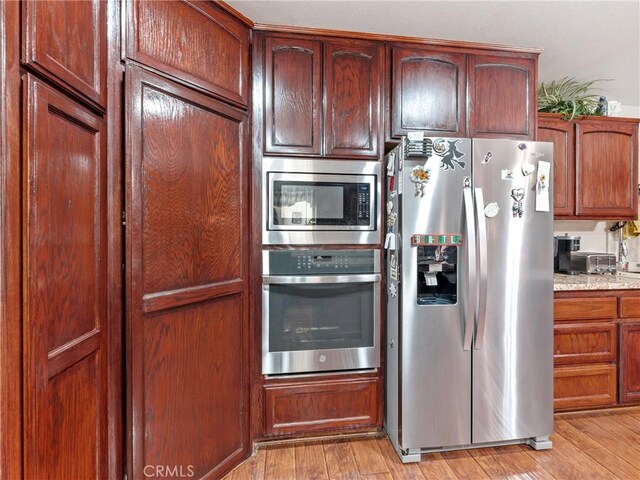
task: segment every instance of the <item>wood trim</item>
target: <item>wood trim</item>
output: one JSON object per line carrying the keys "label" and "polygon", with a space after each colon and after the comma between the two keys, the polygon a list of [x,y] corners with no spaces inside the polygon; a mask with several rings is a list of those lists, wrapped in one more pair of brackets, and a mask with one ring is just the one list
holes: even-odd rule
{"label": "wood trim", "polygon": [[534,58],[543,52],[543,48],[513,46],[492,44],[476,42],[456,41],[395,35],[348,31],[308,27],[265,24],[257,22],[253,26],[254,30],[295,34],[311,35],[327,37],[336,37],[378,41],[383,42],[397,42],[417,44],[422,44],[441,47],[450,47],[454,49],[466,49],[478,51],[494,50],[498,50],[511,53],[529,54],[530,58]]}
{"label": "wood trim", "polygon": [[[590,122],[597,122],[620,123],[626,123],[633,122],[640,123],[640,118],[626,117],[617,117],[597,116],[581,116],[577,117],[571,122],[565,122],[569,124],[576,121],[580,121],[581,123]],[[538,119],[553,119],[566,121],[562,119],[563,115],[559,114],[542,112],[538,112]]]}
{"label": "wood trim", "polygon": [[235,9],[225,2],[221,0],[215,0],[215,3],[222,9],[243,23],[248,27],[254,29],[254,22],[250,19]]}
{"label": "wood trim", "polygon": [[22,346],[21,271],[21,164],[20,139],[21,115],[20,42],[20,2],[0,2],[0,69],[3,73],[0,79],[0,405],[0,478],[23,478],[22,462]]}
{"label": "wood trim", "polygon": [[145,294],[143,297],[143,313],[149,313],[171,308],[208,300],[218,297],[243,292],[246,283],[242,278],[230,280],[230,281],[192,287],[169,291],[159,292],[151,294]]}
{"label": "wood trim", "polygon": [[122,83],[124,69],[120,61],[121,23],[121,5],[119,1],[109,0],[107,4],[107,104],[106,118],[107,126],[107,226],[108,233],[107,244],[107,312],[108,332],[106,356],[107,366],[108,441],[107,476],[108,480],[118,480],[124,477],[124,415],[125,407],[123,387],[124,383],[123,328],[124,318],[123,291],[123,228],[121,215],[124,210],[123,200],[123,150],[122,137],[123,129],[122,110],[123,106]]}

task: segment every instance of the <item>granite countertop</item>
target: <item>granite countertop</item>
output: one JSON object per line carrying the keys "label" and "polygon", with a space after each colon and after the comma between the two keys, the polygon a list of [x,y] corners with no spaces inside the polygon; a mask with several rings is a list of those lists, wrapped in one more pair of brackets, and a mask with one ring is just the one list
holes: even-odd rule
{"label": "granite countertop", "polygon": [[634,289],[640,289],[640,274],[634,274],[626,273],[614,275],[588,275],[584,274],[576,275],[565,275],[556,273],[554,276],[554,291],[601,290]]}

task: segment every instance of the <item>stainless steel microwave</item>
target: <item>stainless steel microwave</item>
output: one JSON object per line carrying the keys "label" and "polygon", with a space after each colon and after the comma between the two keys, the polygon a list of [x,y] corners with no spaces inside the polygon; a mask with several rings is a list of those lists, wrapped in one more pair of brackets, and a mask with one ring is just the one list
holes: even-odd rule
{"label": "stainless steel microwave", "polygon": [[372,161],[332,160],[308,160],[265,157],[263,161],[263,245],[282,244],[379,244],[381,239],[380,226],[380,215],[381,163]]}

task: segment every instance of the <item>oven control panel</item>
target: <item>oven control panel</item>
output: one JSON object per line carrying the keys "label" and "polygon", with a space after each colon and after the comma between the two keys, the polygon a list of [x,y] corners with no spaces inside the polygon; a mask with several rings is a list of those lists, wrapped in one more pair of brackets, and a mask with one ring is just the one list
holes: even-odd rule
{"label": "oven control panel", "polygon": [[296,275],[303,274],[308,275],[347,274],[379,273],[379,251],[373,250],[273,250],[263,252],[263,273],[271,275]]}

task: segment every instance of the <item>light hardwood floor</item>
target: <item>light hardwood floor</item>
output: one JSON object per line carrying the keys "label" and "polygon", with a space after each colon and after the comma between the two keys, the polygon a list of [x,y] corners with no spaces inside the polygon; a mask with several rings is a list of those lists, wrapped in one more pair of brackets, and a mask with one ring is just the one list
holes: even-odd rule
{"label": "light hardwood floor", "polygon": [[347,440],[319,440],[283,445],[261,446],[256,454],[226,476],[224,480],[309,480],[313,479],[386,480],[414,479],[418,480],[489,479],[547,479],[568,480],[623,479],[640,480],[640,407],[627,408],[579,413],[557,414],[554,421],[553,449],[548,451],[536,451],[522,445],[467,450],[424,455],[420,463],[402,465],[386,436],[382,436]]}

